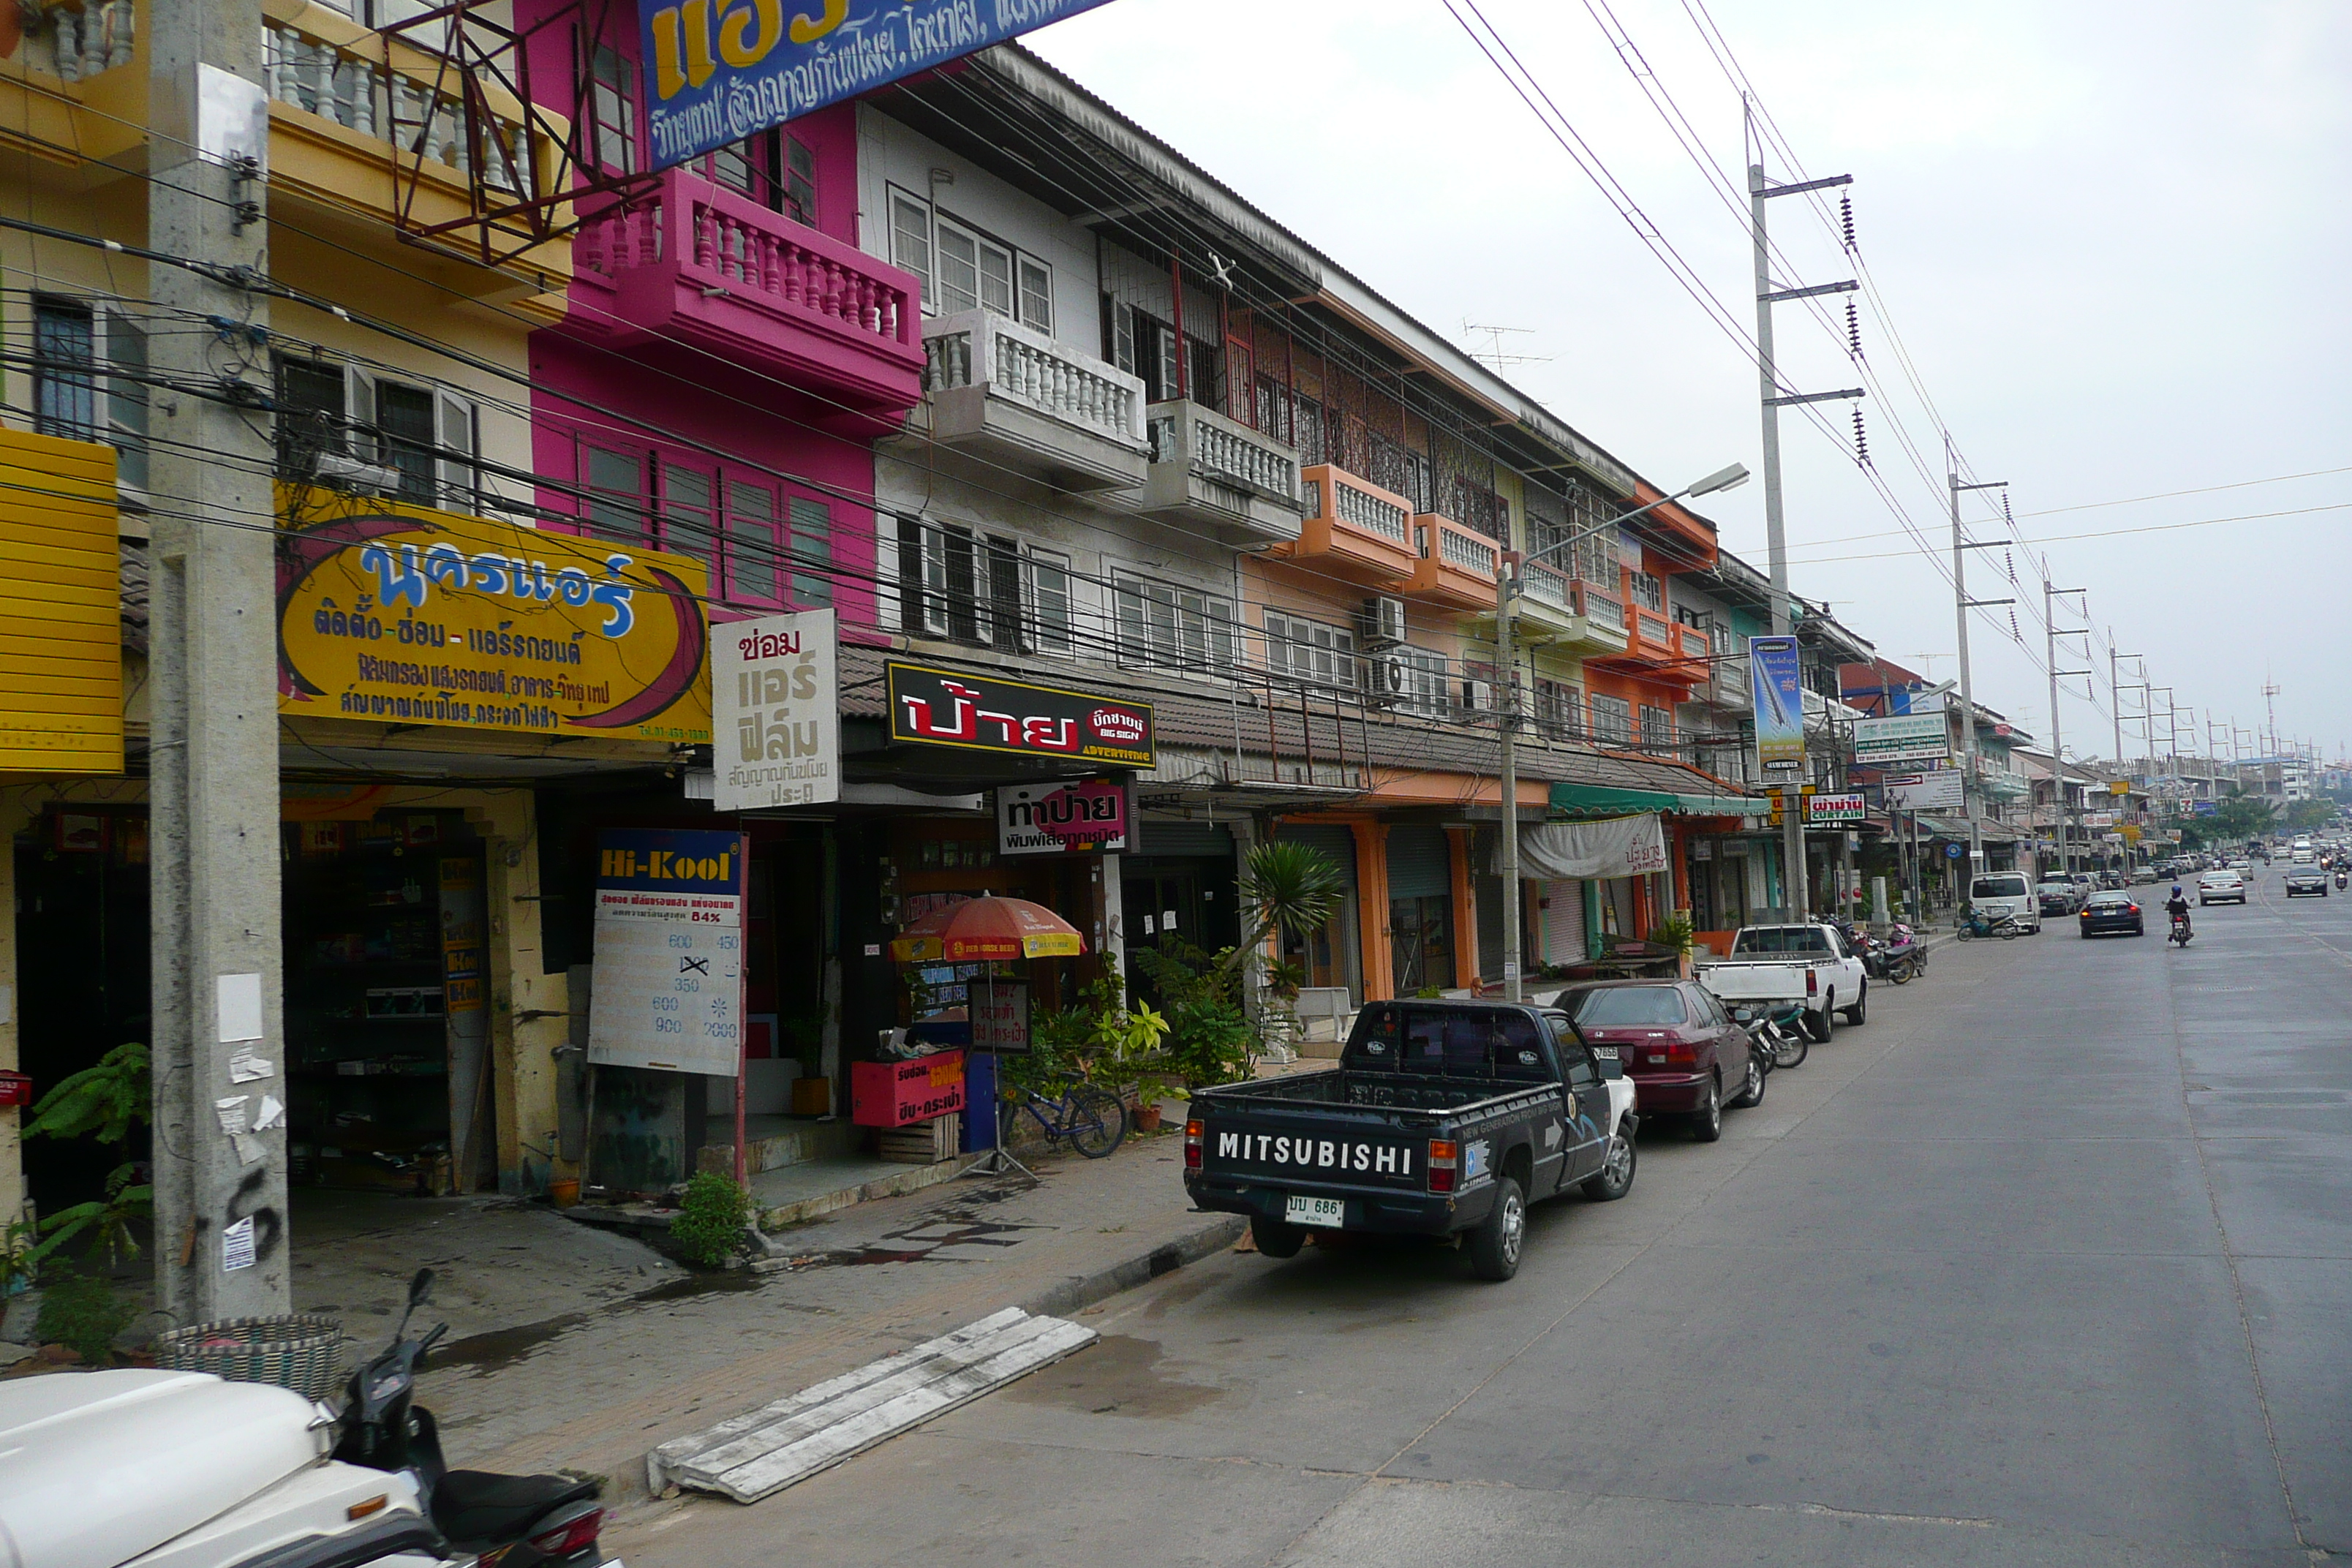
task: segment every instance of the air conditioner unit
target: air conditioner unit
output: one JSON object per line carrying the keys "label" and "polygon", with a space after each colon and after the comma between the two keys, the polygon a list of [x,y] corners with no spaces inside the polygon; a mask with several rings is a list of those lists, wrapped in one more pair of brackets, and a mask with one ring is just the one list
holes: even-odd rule
{"label": "air conditioner unit", "polygon": [[1488,711],[1495,708],[1495,683],[1486,680],[1472,679],[1463,681],[1464,706],[1473,711]]}
{"label": "air conditioner unit", "polygon": [[1385,595],[1366,599],[1360,613],[1360,628],[1362,640],[1368,645],[1393,645],[1404,642],[1406,635],[1405,604],[1400,599]]}
{"label": "air conditioner unit", "polygon": [[1400,649],[1391,648],[1372,654],[1363,661],[1368,699],[1375,704],[1389,704],[1399,700],[1406,692],[1408,665]]}
{"label": "air conditioner unit", "polygon": [[341,451],[327,450],[319,454],[316,466],[316,477],[321,483],[360,490],[389,491],[398,489],[402,477],[401,471],[389,466],[366,462]]}

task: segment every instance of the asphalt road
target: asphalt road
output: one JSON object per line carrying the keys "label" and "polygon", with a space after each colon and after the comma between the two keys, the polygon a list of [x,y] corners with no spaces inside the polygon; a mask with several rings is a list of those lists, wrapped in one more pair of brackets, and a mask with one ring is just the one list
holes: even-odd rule
{"label": "asphalt road", "polygon": [[1507,1285],[1473,1283],[1453,1255],[1372,1244],[1273,1260],[1222,1255],[1090,1311],[1097,1346],[751,1509],[703,1500],[667,1505],[607,1539],[632,1567],[885,1563],[1415,1564],[2306,1564],[2352,1542],[2352,896],[2284,900],[2274,870],[2247,907],[2200,910],[2191,948],[2166,947],[2158,911],[2146,938],[2084,941],[2056,921],[2042,937],[1943,947],[1926,980],[1876,995],[1868,1026],[1845,1028],[1706,1147],[1662,1126],[1644,1136],[1635,1192],[1615,1205],[1569,1199],[1536,1211],[1524,1269]]}

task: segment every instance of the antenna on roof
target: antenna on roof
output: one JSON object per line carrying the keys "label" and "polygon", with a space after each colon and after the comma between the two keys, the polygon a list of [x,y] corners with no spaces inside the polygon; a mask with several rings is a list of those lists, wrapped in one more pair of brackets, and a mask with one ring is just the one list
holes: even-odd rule
{"label": "antenna on roof", "polygon": [[1506,351],[1502,341],[1506,334],[1533,335],[1535,329],[1475,323],[1465,318],[1462,330],[1465,337],[1473,338],[1481,333],[1487,338],[1487,345],[1483,349],[1474,346],[1467,351],[1473,359],[1498,372],[1507,366],[1529,363],[1550,363],[1552,356],[1538,356],[1511,353]]}

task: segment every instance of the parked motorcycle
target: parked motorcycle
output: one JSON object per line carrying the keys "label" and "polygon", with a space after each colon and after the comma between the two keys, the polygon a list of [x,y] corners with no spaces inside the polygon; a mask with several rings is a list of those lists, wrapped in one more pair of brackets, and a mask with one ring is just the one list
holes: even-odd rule
{"label": "parked motorcycle", "polygon": [[1733,1013],[1734,1021],[1745,1027],[1760,1047],[1756,1055],[1769,1068],[1794,1068],[1801,1065],[1810,1052],[1811,1036],[1805,1025],[1803,1005],[1792,1003],[1775,1009],[1739,1008]]}
{"label": "parked motorcycle", "polygon": [[1959,919],[1956,927],[1956,935],[1962,941],[1996,937],[2005,940],[2011,940],[2021,934],[2024,929],[2013,914],[2005,913],[1995,919],[1988,919],[1980,912],[1972,910]]}
{"label": "parked motorcycle", "polygon": [[414,1341],[405,1332],[415,1310],[429,1301],[435,1274],[428,1268],[413,1277],[404,1310],[386,1349],[354,1371],[350,1382],[333,1458],[373,1469],[414,1474],[423,1492],[429,1518],[454,1549],[473,1554],[474,1568],[593,1568],[604,1563],[598,1542],[604,1512],[598,1481],[560,1475],[515,1476],[446,1468],[434,1417],[413,1401],[415,1378],[429,1349],[447,1331],[445,1322]]}

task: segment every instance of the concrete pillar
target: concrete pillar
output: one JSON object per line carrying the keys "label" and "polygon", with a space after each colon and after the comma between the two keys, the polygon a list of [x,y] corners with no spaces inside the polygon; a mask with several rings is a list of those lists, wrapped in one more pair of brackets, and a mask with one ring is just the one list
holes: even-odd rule
{"label": "concrete pillar", "polygon": [[1454,984],[1456,987],[1475,987],[1482,973],[1475,879],[1473,875],[1474,829],[1447,828],[1451,893],[1454,930]]}
{"label": "concrete pillar", "polygon": [[552,1051],[569,1040],[569,974],[544,973],[541,893],[533,795],[526,789],[492,791],[468,812],[484,841],[488,931],[490,1069],[499,1191],[511,1195],[537,1195],[552,1177],[578,1177],[577,1164],[560,1158],[557,1063]]}
{"label": "concrete pillar", "polygon": [[[26,791],[11,791],[0,795],[0,1069],[20,1069],[21,977],[18,973],[15,835],[30,823],[36,812]],[[21,1110],[0,1107],[0,1226],[23,1215],[27,1199],[20,1141]],[[52,1086],[35,1085],[36,1095]]]}
{"label": "concrete pillar", "polygon": [[1371,820],[1357,820],[1349,824],[1355,838],[1358,862],[1359,942],[1364,1000],[1385,999],[1394,996],[1393,954],[1389,920],[1389,890],[1385,850],[1388,824]]}

